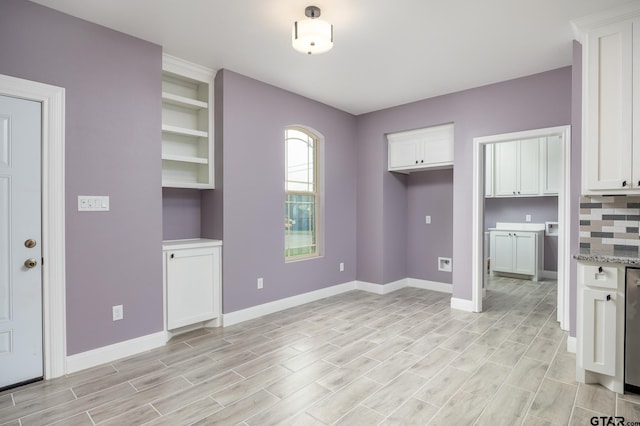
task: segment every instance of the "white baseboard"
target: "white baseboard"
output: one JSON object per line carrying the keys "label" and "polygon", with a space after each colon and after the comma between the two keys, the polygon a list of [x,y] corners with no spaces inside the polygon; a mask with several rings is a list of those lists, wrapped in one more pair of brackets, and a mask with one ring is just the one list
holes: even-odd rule
{"label": "white baseboard", "polygon": [[66,357],[66,373],[68,374],[110,362],[162,346],[167,342],[167,333],[163,331],[110,345]]}
{"label": "white baseboard", "polygon": [[567,341],[566,348],[567,352],[576,354],[577,345],[577,341],[576,337],[569,336],[567,337]]}
{"label": "white baseboard", "polygon": [[472,300],[463,299],[451,297],[451,303],[450,305],[452,309],[455,309],[470,312],[474,312],[474,305]]}
{"label": "white baseboard", "polygon": [[558,273],[556,272],[558,271],[551,271],[543,270],[542,273],[542,278],[544,278],[552,280],[557,280]]}
{"label": "white baseboard", "polygon": [[408,279],[402,279],[397,281],[386,284],[375,284],[362,281],[356,281],[356,289],[382,295],[407,287]]}
{"label": "white baseboard", "polygon": [[447,293],[452,294],[452,284],[431,281],[412,278],[408,278],[408,286],[423,289]]}
{"label": "white baseboard", "polygon": [[236,324],[287,309],[318,300],[357,289],[357,282],[353,281],[346,283],[337,285],[298,295],[259,305],[225,314],[223,316],[223,325],[228,326]]}

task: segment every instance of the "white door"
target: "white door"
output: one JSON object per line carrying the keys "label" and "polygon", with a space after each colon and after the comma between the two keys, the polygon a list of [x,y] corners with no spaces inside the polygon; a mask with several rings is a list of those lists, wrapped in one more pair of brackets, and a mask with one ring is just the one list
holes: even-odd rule
{"label": "white door", "polygon": [[41,188],[40,165],[41,130],[41,103],[0,96],[0,388],[43,377],[42,338],[41,237]]}

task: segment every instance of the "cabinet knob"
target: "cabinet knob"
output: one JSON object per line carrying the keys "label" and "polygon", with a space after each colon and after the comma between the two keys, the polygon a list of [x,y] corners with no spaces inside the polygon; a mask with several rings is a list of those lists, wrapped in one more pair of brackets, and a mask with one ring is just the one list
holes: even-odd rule
{"label": "cabinet knob", "polygon": [[627,186],[627,181],[625,181],[627,180],[623,181],[622,186],[625,187]]}
{"label": "cabinet knob", "polygon": [[417,165],[419,163],[417,159],[415,162]]}
{"label": "cabinet knob", "polygon": [[175,255],[173,252],[170,256],[171,260],[172,259],[176,256]]}
{"label": "cabinet knob", "polygon": [[607,302],[608,301],[611,301],[612,300],[611,295],[608,294],[606,297]]}
{"label": "cabinet knob", "polygon": [[599,274],[600,273],[603,273],[603,269],[601,265],[598,269]]}
{"label": "cabinet knob", "polygon": [[424,160],[421,160],[421,163],[424,163]]}

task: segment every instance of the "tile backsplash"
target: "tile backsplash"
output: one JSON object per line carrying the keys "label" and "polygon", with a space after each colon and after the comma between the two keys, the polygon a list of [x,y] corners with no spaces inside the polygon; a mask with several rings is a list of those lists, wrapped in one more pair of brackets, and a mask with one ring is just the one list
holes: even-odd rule
{"label": "tile backsplash", "polygon": [[617,250],[633,251],[637,253],[640,246],[639,228],[640,220],[640,196],[582,196],[580,202],[580,248],[587,248],[605,253]]}

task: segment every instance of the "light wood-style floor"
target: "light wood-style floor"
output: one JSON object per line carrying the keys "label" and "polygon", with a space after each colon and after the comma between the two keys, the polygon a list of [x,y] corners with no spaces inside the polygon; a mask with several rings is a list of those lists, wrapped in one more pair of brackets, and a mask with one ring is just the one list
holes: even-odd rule
{"label": "light wood-style floor", "polygon": [[335,425],[400,425],[404,424],[465,425],[569,424],[588,425],[592,416],[624,416],[627,421],[640,421],[640,398],[630,395],[620,396],[598,386],[575,383],[575,356],[566,352],[566,332],[562,332],[555,321],[556,283],[493,278],[490,283],[484,313],[476,314],[450,310],[448,294],[409,288],[381,296],[357,290],[223,329],[202,330],[175,338],[163,348],[54,380],[41,382],[0,393],[0,424],[17,425],[144,425]]}

